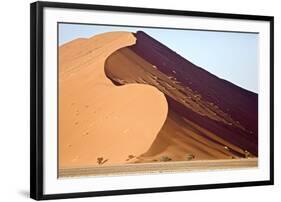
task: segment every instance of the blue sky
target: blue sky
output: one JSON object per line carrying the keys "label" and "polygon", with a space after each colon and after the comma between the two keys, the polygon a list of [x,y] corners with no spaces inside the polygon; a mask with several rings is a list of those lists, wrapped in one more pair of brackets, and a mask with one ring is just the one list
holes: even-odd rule
{"label": "blue sky", "polygon": [[95,35],[107,32],[116,31],[123,31],[136,32],[141,30],[167,46],[188,60],[221,78],[229,81],[245,89],[258,93],[258,34],[254,33],[215,32],[211,31],[180,30],[170,29],[148,28],[113,26],[94,25],[72,24],[59,24],[59,45],[61,45],[77,38],[88,38]]}

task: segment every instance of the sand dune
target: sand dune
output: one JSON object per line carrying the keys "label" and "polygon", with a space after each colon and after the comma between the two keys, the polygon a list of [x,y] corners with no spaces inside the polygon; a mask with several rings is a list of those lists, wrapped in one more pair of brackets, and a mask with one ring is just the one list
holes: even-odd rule
{"label": "sand dune", "polygon": [[194,95],[194,99],[201,100],[200,103],[207,103],[204,108],[216,112],[215,116],[219,118],[220,120],[211,119],[210,116],[205,116],[197,112],[194,114],[194,107],[188,107],[184,106],[176,99],[170,99],[168,100],[170,108],[172,107],[174,111],[192,121],[199,124],[204,128],[214,133],[225,140],[251,153],[256,156],[258,155],[258,95],[237,86],[225,80],[221,79],[201,68],[193,64],[153,38],[141,31],[140,31],[135,34],[137,41],[135,45],[128,47],[136,54],[151,64],[157,67],[158,70],[174,80],[174,82],[185,88],[191,89]]}
{"label": "sand dune", "polygon": [[[228,167],[232,165],[245,167],[257,165],[258,147],[258,131],[257,116],[258,98],[257,94],[245,90],[213,75],[201,68],[193,64],[143,32],[132,33],[126,32],[110,32],[87,39],[77,39],[61,46],[59,50],[59,167],[66,173],[74,171],[92,173],[98,165],[103,167],[137,163],[177,161],[198,162],[195,167],[211,165],[215,168],[218,161],[218,167]],[[190,169],[195,168],[192,163]]]}
{"label": "sand dune", "polygon": [[166,118],[168,109],[166,99],[163,93],[153,86],[147,85],[132,84],[119,87],[113,84],[106,76],[104,72],[104,62],[108,56],[118,49],[135,43],[135,38],[133,34],[124,32],[115,32],[95,36],[89,39],[81,39],[75,40],[60,47],[59,52],[59,164],[60,168],[68,168],[78,166],[106,165],[124,163],[140,155],[148,150],[162,127]]}
{"label": "sand dune", "polygon": [[[236,153],[244,154],[244,151],[211,133],[203,130],[203,129],[192,122],[185,119],[177,113],[170,107],[168,117],[163,127],[159,133],[151,148],[145,153],[136,162],[141,162],[160,161],[161,157],[166,156],[174,160],[187,160],[189,155],[194,155],[194,158],[199,159],[228,159],[236,156]],[[123,84],[134,83],[148,83],[157,87],[168,97],[178,100],[183,105],[192,106],[194,111],[214,119],[220,119],[213,116],[214,112],[206,109],[197,102],[192,100],[185,102],[186,94],[182,92],[186,90],[181,88],[171,80],[164,74],[152,68],[152,65],[144,60],[127,48],[122,48],[111,55],[107,60],[105,66],[106,75],[110,78],[118,85],[118,81]],[[237,151],[232,153],[224,147],[230,148],[235,151]],[[191,92],[188,96],[192,97],[194,96]]]}
{"label": "sand dune", "polygon": [[[139,158],[136,162],[163,161],[163,156],[167,160],[194,160],[243,158],[257,155],[257,138],[256,125],[253,121],[257,112],[253,110],[257,104],[257,96],[247,91],[216,77],[192,64],[142,32],[138,32],[136,36],[140,35],[137,39],[136,45],[121,49],[115,52],[106,60],[105,67],[105,74],[117,85],[122,85],[130,83],[148,84],[154,86],[164,93],[168,101],[169,107],[168,117],[164,125],[150,149]],[[209,83],[204,83],[201,79],[201,74]],[[236,110],[240,112],[240,117],[237,118]],[[187,66],[185,71],[178,67]],[[254,112],[248,115],[248,109]],[[221,100],[214,100],[219,97]]]}

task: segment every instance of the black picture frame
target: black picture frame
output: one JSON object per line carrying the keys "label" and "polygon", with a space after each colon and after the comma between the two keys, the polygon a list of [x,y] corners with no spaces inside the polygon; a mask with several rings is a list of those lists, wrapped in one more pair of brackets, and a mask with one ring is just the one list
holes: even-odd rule
{"label": "black picture frame", "polygon": [[[222,188],[268,185],[274,185],[274,17],[268,16],[232,14],[226,13],[203,12],[176,10],[159,9],[111,6],[81,4],[69,3],[47,2],[35,2],[30,5],[30,82],[31,86],[30,91],[30,172],[30,197],[37,200],[70,198],[99,196],[112,195],[135,194],[142,193],[165,192]],[[270,116],[270,179],[266,181],[254,181],[234,183],[211,184],[186,186],[160,187],[138,189],[120,190],[70,193],[45,195],[43,191],[43,111],[44,100],[43,97],[43,27],[44,20],[43,9],[47,7],[55,8],[89,10],[118,11],[136,13],[161,14],[169,15],[194,16],[199,17],[222,18],[261,21],[268,21],[270,24],[270,107],[269,105]]]}

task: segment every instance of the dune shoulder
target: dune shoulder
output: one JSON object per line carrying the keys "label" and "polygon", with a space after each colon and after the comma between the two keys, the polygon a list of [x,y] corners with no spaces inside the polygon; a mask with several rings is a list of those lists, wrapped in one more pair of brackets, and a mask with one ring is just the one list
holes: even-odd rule
{"label": "dune shoulder", "polygon": [[131,45],[135,43],[135,38],[133,34],[128,32],[112,32],[95,36],[91,38],[76,40],[69,43],[60,48],[59,71],[59,167],[68,168],[79,166],[85,167],[92,166],[105,166],[113,164],[127,163],[127,159],[134,158],[148,150],[166,120],[168,108],[166,99],[163,93],[156,88],[149,85],[131,84],[123,86],[117,86],[113,84],[111,80],[106,77],[104,70],[104,63],[108,56],[118,49]]}

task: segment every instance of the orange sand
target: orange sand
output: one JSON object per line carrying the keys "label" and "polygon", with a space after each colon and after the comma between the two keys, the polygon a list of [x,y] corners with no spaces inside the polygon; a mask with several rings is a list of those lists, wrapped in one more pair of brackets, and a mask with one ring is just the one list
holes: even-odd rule
{"label": "orange sand", "polygon": [[122,164],[134,159],[147,151],[151,146],[157,135],[161,129],[166,119],[168,111],[167,101],[163,93],[153,86],[142,84],[131,84],[117,87],[106,76],[104,72],[104,63],[108,56],[120,48],[134,44],[136,39],[133,34],[126,32],[113,32],[99,35],[87,39],[78,39],[61,46],[59,49],[59,168],[80,167],[98,165]]}

